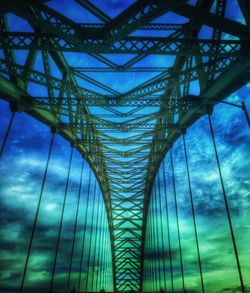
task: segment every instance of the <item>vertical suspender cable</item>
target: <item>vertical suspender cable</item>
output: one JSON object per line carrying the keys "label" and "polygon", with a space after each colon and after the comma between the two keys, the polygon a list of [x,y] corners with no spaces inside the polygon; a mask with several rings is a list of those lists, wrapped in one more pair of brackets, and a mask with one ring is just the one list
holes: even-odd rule
{"label": "vertical suspender cable", "polygon": [[103,239],[104,235],[103,222],[104,210],[105,208],[103,204],[102,213],[102,220],[100,228],[101,228],[100,245],[99,259],[99,263],[98,278],[98,283],[97,285],[99,289],[102,289],[101,276],[102,278],[102,262],[103,246]]}
{"label": "vertical suspender cable", "polygon": [[[101,244],[100,260],[100,274],[99,278],[100,282],[99,287],[103,289],[104,289],[103,282],[102,284],[103,270],[103,260],[104,244],[105,234],[103,222],[102,223],[102,228],[101,226],[102,231],[101,242],[102,246]],[[103,208],[104,209],[105,209],[104,205]],[[104,218],[105,220],[105,217]]]}
{"label": "vertical suspender cable", "polygon": [[145,263],[146,258],[147,260],[148,252],[148,236],[147,223],[149,222],[146,222],[145,235],[145,239],[144,243],[145,247],[144,246],[144,251],[143,266],[144,266],[143,273],[142,284],[141,289],[142,287],[141,291],[144,292],[145,292],[145,279],[150,279],[148,270],[148,265],[146,268]]}
{"label": "vertical suspender cable", "polygon": [[42,183],[37,206],[35,217],[33,225],[30,239],[25,264],[20,288],[20,292],[23,292],[24,281],[25,279],[28,264],[32,246],[35,232],[36,227],[39,213],[42,199],[44,188],[47,176],[49,163],[50,161],[51,154],[54,140],[54,133],[52,133],[51,141],[50,143],[48,155],[47,159],[44,173]]}
{"label": "vertical suspender cable", "polygon": [[[154,248],[155,246],[154,254],[157,255],[158,263],[158,267],[159,265],[159,256],[158,252],[159,252],[157,248],[158,242],[158,235],[156,219],[157,215],[156,210],[156,187],[154,184],[154,189],[153,202],[154,204],[153,213],[154,231],[156,234],[154,238]],[[156,290],[158,290],[160,279],[159,271],[157,265],[157,261],[155,258],[155,263],[156,281]]]}
{"label": "vertical suspender cable", "polygon": [[[105,253],[105,257],[106,271],[105,269],[106,275],[105,274],[106,278],[106,285],[105,287],[107,291],[108,288],[108,282],[107,284],[108,278],[107,280],[108,275],[107,270],[108,272],[108,253]],[[109,243],[108,231],[107,226],[106,229],[106,252],[108,249],[108,241]]]}
{"label": "vertical suspender cable", "polygon": [[0,160],[1,160],[3,152],[4,152],[5,147],[9,134],[10,131],[12,126],[15,115],[15,112],[13,111],[10,119],[6,133],[4,137],[4,138],[0,151]]}
{"label": "vertical suspender cable", "polygon": [[171,290],[173,293],[174,289],[173,270],[172,258],[171,243],[170,229],[170,226],[169,221],[170,223],[169,216],[168,199],[166,184],[165,164],[165,157],[163,160],[163,168],[164,190],[165,196],[166,208],[167,226],[168,245],[169,255],[170,268],[171,280]]}
{"label": "vertical suspender cable", "polygon": [[154,292],[154,286],[153,277],[154,279],[153,268],[152,255],[152,239],[151,222],[151,215],[150,210],[149,208],[148,222],[149,228],[148,226],[149,232],[149,250],[150,260],[149,258],[150,264],[150,271],[151,279],[150,277],[151,283],[151,288],[152,290],[150,291]]}
{"label": "vertical suspender cable", "polygon": [[95,237],[94,244],[94,249],[93,264],[93,268],[91,284],[91,292],[95,291],[94,290],[94,279],[96,264],[95,266],[96,258],[96,253],[97,243],[98,227],[99,216],[100,204],[101,192],[99,188],[98,201],[98,205],[96,221]]}
{"label": "vertical suspender cable", "polygon": [[156,266],[155,249],[155,239],[154,234],[153,234],[155,230],[154,225],[154,211],[153,213],[154,205],[153,197],[154,195],[154,186],[152,190],[151,201],[151,210],[152,216],[151,214],[152,222],[151,226],[152,236],[152,245],[153,249],[152,253],[153,257],[153,263],[154,279],[154,292],[158,291],[157,290],[157,281]]}
{"label": "vertical suspender cable", "polygon": [[152,292],[154,292],[156,291],[155,284],[155,276],[154,263],[154,259],[152,259],[153,251],[154,251],[153,242],[153,233],[152,216],[152,196],[151,194],[151,199],[149,213],[149,222],[150,236],[150,240],[151,246],[150,253],[151,259],[150,259],[152,275]]}
{"label": "vertical suspender cable", "polygon": [[105,248],[106,236],[105,231],[103,226],[103,241],[102,239],[103,243],[102,247],[101,262],[101,267],[102,267],[100,279],[100,283],[102,288],[105,288],[104,279],[104,260]]}
{"label": "vertical suspender cable", "polygon": [[107,280],[108,272],[107,274],[108,268],[107,264],[108,256],[108,252],[107,254],[108,248],[108,241],[107,232],[108,232],[106,229],[106,243],[105,250],[106,252],[104,256],[105,261],[104,259],[105,267],[105,286],[106,290],[108,289],[108,285],[107,281],[109,280]]}
{"label": "vertical suspender cable", "polygon": [[98,266],[97,270],[96,279],[95,285],[96,291],[100,290],[99,282],[99,278],[100,262],[100,255],[102,239],[102,231],[101,227],[103,220],[103,213],[104,209],[102,205],[101,212],[100,221],[100,225],[98,225],[99,235],[100,237],[98,243],[98,258],[97,256],[98,262]]}
{"label": "vertical suspender cable", "polygon": [[150,286],[152,292],[154,291],[153,288],[153,279],[152,262],[152,257],[151,259],[152,252],[152,248],[151,235],[150,218],[150,206],[149,204],[148,211],[147,222],[148,238],[149,243],[148,250],[149,251],[148,256],[149,254],[148,259],[148,261],[150,265],[150,280],[149,278],[151,286],[151,288]]}
{"label": "vertical suspender cable", "polygon": [[215,141],[213,128],[211,118],[209,114],[208,117],[210,129],[210,130],[212,138],[215,155],[218,169],[223,196],[224,201],[230,230],[235,255],[239,276],[242,292],[245,292],[245,289],[242,276],[240,264],[238,254],[236,242],[234,234],[233,227],[231,219],[229,207],[228,203],[222,175],[219,158],[217,148]]}
{"label": "vertical suspender cable", "polygon": [[67,291],[69,291],[70,287],[70,282],[72,270],[73,255],[74,251],[75,243],[76,233],[78,221],[78,217],[79,211],[80,201],[82,186],[82,181],[84,165],[84,160],[82,160],[82,164],[81,168],[80,179],[78,193],[77,206],[75,218],[75,222],[73,236],[73,240],[72,244],[70,260],[69,273],[67,287]]}
{"label": "vertical suspender cable", "polygon": [[96,180],[95,178],[94,189],[93,198],[93,202],[91,214],[91,221],[90,236],[88,252],[87,272],[86,284],[85,285],[86,292],[88,292],[88,288],[89,274],[90,263],[91,253],[92,245],[93,227],[95,206],[96,196]]}
{"label": "vertical suspender cable", "polygon": [[248,112],[246,107],[245,102],[242,101],[242,108],[245,114],[246,118],[249,128],[250,128],[250,120]]}
{"label": "vertical suspender cable", "polygon": [[85,211],[84,227],[83,230],[82,244],[80,260],[80,268],[78,284],[78,291],[80,291],[81,287],[81,283],[82,271],[83,257],[85,244],[86,232],[87,220],[88,210],[89,200],[90,190],[91,174],[91,170],[90,168],[88,184],[87,195],[87,199]]}
{"label": "vertical suspender cable", "polygon": [[160,189],[160,182],[159,169],[158,174],[158,190],[159,202],[160,214],[160,218],[161,234],[162,249],[163,265],[164,281],[164,289],[166,292],[166,274],[165,257],[164,241],[163,232],[163,227],[162,210],[161,194]]}
{"label": "vertical suspender cable", "polygon": [[67,177],[65,189],[62,209],[60,222],[59,227],[58,236],[57,238],[56,249],[53,264],[52,275],[49,292],[52,292],[53,290],[54,281],[56,264],[57,260],[58,253],[60,240],[61,238],[61,234],[63,221],[67,195],[69,180],[70,175],[73,152],[74,148],[72,146],[71,148],[70,161],[69,161]]}
{"label": "vertical suspender cable", "polygon": [[155,293],[157,290],[157,280],[156,263],[156,256],[155,258],[156,253],[156,249],[155,238],[156,238],[154,232],[155,234],[155,228],[154,219],[155,221],[154,214],[154,199],[153,201],[154,193],[154,186],[153,186],[151,198],[151,216],[152,222],[151,226],[152,234],[152,242],[153,252],[152,250],[153,261],[154,279],[154,287]]}
{"label": "vertical suspender cable", "polygon": [[189,191],[191,205],[193,221],[195,235],[197,251],[199,268],[200,274],[201,283],[202,291],[204,293],[204,284],[203,277],[201,260],[200,256],[199,241],[198,237],[196,221],[195,217],[195,213],[193,199],[193,194],[191,185],[190,172],[188,160],[186,145],[186,142],[185,135],[183,135],[183,142],[185,158],[187,175]]}
{"label": "vertical suspender cable", "polygon": [[157,199],[156,184],[155,186],[154,200],[155,204],[155,212],[154,216],[155,222],[156,240],[156,247],[157,253],[158,265],[157,269],[158,275],[158,281],[159,279],[158,285],[159,290],[161,286],[161,275],[160,264],[161,266],[160,257],[160,243],[159,238],[158,221],[158,214]]}
{"label": "vertical suspender cable", "polygon": [[145,280],[151,280],[152,276],[151,275],[151,266],[149,260],[148,255],[150,255],[150,240],[149,235],[148,222],[149,224],[148,220],[148,216],[147,218],[146,235],[146,245],[145,250],[146,252],[144,260],[145,263],[145,259],[148,260],[148,264],[146,272],[147,272],[146,275],[144,270],[144,274],[143,289],[142,291],[145,292],[146,290],[145,284]]}
{"label": "vertical suspender cable", "polygon": [[222,101],[222,103],[228,105],[238,108],[242,109],[245,115],[249,129],[250,127],[250,120],[249,115],[247,110],[246,105],[244,101],[242,101],[242,105],[235,104],[227,101]]}
{"label": "vertical suspender cable", "polygon": [[173,185],[173,189],[175,205],[175,209],[177,224],[178,242],[179,243],[180,261],[181,269],[182,281],[183,291],[185,292],[184,272],[183,266],[182,251],[181,241],[180,232],[179,220],[178,209],[177,198],[176,189],[175,176],[173,160],[172,148],[170,151],[171,163],[172,175]]}

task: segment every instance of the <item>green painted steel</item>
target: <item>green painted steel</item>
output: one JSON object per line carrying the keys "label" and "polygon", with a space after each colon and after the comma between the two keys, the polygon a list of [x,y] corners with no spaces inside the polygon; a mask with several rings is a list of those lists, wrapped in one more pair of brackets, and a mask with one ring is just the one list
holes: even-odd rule
{"label": "green painted steel", "polygon": [[[115,291],[142,291],[146,223],[150,196],[157,171],[166,153],[187,128],[203,115],[211,112],[214,105],[247,82],[250,71],[250,59],[249,6],[246,0],[239,1],[246,24],[239,23],[224,17],[225,4],[231,1],[217,1],[220,5],[214,14],[210,12],[214,1],[200,0],[194,6],[183,1],[160,0],[137,1],[116,17],[112,19],[89,1],[76,1],[81,5],[102,20],[104,24],[78,24],[50,8],[41,1],[24,0],[16,1],[11,0],[2,2],[0,9],[1,13],[0,48],[4,53],[4,58],[0,58],[0,72],[9,75],[10,79],[0,76],[0,92],[2,97],[10,102],[15,111],[25,111],[51,127],[55,133],[60,134],[67,139],[80,151],[91,166],[99,182],[104,198],[109,221],[110,235],[105,238],[111,241],[112,253],[113,277]],[[123,94],[112,89],[109,85],[84,75],[88,71],[93,73],[104,72],[159,72],[159,74],[140,85]],[[103,63],[104,67],[73,67],[68,64],[63,52],[76,52],[87,53]],[[26,20],[35,28],[34,32],[8,32],[4,14],[8,11]],[[152,54],[176,57],[171,67],[136,66],[136,62]],[[170,11],[188,18],[186,24],[150,23],[160,16]],[[28,94],[27,87],[29,81],[47,87],[48,96],[43,97],[32,96]],[[118,66],[101,54],[120,54],[122,59],[125,54],[137,54],[134,58],[122,66]],[[140,29],[144,31],[169,31],[168,37],[139,37],[129,35]],[[17,64],[13,55],[13,50],[29,50],[27,59],[24,65]],[[81,86],[77,81],[78,76],[109,93],[105,94]],[[44,73],[32,68],[38,51],[42,52]],[[204,39],[199,36],[199,31],[204,24],[212,28],[213,33],[211,39]],[[58,78],[53,75],[51,60],[56,64],[63,77]],[[200,94],[194,96],[190,90],[190,83],[196,81]],[[84,288],[93,290],[98,287],[95,280],[88,276],[90,283]],[[157,274],[157,264],[153,263],[150,274]],[[157,241],[151,237],[149,245],[154,247]],[[95,113],[94,107],[98,107],[106,113]],[[225,40],[221,33],[226,33],[230,36]],[[149,224],[154,229],[155,220]],[[105,256],[95,255],[98,260]],[[127,107],[126,112],[122,111],[122,107]],[[55,95],[55,89],[60,93]]]}

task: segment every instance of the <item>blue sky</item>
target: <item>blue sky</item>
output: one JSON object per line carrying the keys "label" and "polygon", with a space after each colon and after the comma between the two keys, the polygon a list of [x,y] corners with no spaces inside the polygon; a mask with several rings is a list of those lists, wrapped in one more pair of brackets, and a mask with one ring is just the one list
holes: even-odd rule
{"label": "blue sky", "polygon": [[[1,259],[4,268],[0,275],[1,286],[6,290],[14,290],[19,286],[30,234],[38,199],[51,136],[50,128],[24,113],[16,113],[13,124],[0,165],[1,227]],[[189,128],[186,136],[197,222],[204,276],[207,292],[217,292],[233,290],[239,286],[228,228],[218,175],[207,117],[203,117]],[[225,186],[238,247],[243,276],[246,286],[250,287],[248,276],[250,272],[249,246],[250,238],[250,178],[249,149],[250,135],[243,110],[224,104],[220,104],[215,107],[212,117]],[[61,137],[56,135],[47,177],[25,284],[26,289],[37,287],[42,291],[49,286],[53,258],[60,219],[70,154],[70,144]],[[112,290],[111,256],[107,218],[104,209],[103,197],[98,203],[100,187],[89,166],[85,160],[79,213],[71,283],[72,288],[77,285],[82,237],[82,230],[86,225],[85,246],[83,260],[87,259],[89,252],[91,256],[90,264],[84,263],[81,289],[84,289],[87,272],[91,277],[105,271],[105,285],[107,290]],[[180,137],[173,146],[176,186],[185,275],[188,289],[199,292],[200,284],[194,238],[182,141]],[[62,229],[62,234],[56,268],[55,289],[65,289],[67,281],[79,185],[82,156],[74,149]],[[124,72],[96,73],[84,72],[84,76],[76,77],[77,84],[86,90],[95,91],[100,95],[120,95],[159,75],[159,72]],[[176,220],[171,168],[168,153],[165,157],[167,186],[169,195],[170,225],[176,289],[181,287],[179,249],[177,243]],[[139,116],[158,111],[159,107],[138,108],[134,107],[88,107],[89,112],[97,118],[118,123],[124,122]],[[78,23],[104,23],[73,0],[53,0],[44,4]],[[108,67],[100,61],[86,53],[63,52],[62,56],[71,67]],[[112,19],[136,1],[98,0],[98,7]],[[132,67],[171,67],[175,61],[175,57],[171,56],[150,55],[136,62]],[[9,31],[20,32],[33,32],[34,30],[27,21],[9,12],[7,18]],[[233,94],[225,100],[240,105],[244,100],[250,113],[250,82]],[[0,98],[0,146],[3,140],[11,114],[7,103]],[[227,1],[225,17],[245,25],[243,17],[236,0]],[[190,19],[169,12],[158,18],[153,22],[186,24]],[[101,55],[120,67],[137,56],[130,54],[103,54]],[[48,92],[45,85],[28,82],[27,91],[31,96],[47,96]],[[102,134],[117,138],[131,137],[143,133],[136,129],[127,133],[115,130],[101,130]],[[164,196],[162,170],[162,165],[159,170],[160,180],[160,188],[155,184],[152,200],[159,193],[164,207]],[[61,84],[62,73],[49,54],[52,76]],[[14,50],[15,62],[24,66],[28,52],[24,50]],[[38,51],[32,68],[38,72],[44,74],[42,54]],[[168,271],[169,251],[162,260],[162,247],[159,259],[161,278],[164,266]],[[211,38],[212,29],[204,24],[198,33],[200,38]],[[191,83],[189,94],[199,95],[200,91],[198,80]],[[148,250],[145,265],[146,270],[156,255]],[[125,146],[117,144],[113,149],[131,151],[137,145]],[[167,37],[171,32],[146,32],[151,36]],[[104,89],[92,84],[88,79],[95,79],[110,89]],[[145,272],[145,290],[151,286],[152,281]],[[90,200],[87,207],[88,180],[91,173]],[[131,36],[143,36],[147,33],[142,29],[132,33]],[[163,225],[166,230],[166,208],[162,208],[162,217],[165,221]],[[223,34],[222,39],[235,39],[233,35]],[[157,236],[161,219],[156,216],[154,225],[158,224]],[[94,264],[95,251],[99,255],[100,261]],[[118,112],[129,115],[127,117],[116,115],[108,116]],[[53,90],[55,97],[59,96],[59,87]],[[164,247],[167,252],[167,239],[164,233]],[[117,160],[122,162],[131,160],[122,157]],[[61,116],[62,121],[67,122],[68,116]],[[197,1],[192,0],[187,2],[194,6]],[[0,50],[0,58],[4,58],[3,50]],[[144,123],[156,123],[155,119]],[[162,89],[155,94],[164,94]],[[214,5],[210,12],[216,11]],[[2,74],[5,78],[9,78],[6,74]],[[208,61],[205,56],[202,61]],[[145,152],[150,148],[145,146]],[[195,67],[194,57],[192,63]]]}
{"label": "blue sky", "polygon": [[[190,168],[190,173],[200,250],[203,271],[205,290],[209,292],[220,292],[228,290],[231,292],[239,287],[239,282],[230,233],[225,211],[225,205],[223,199],[218,170],[215,159],[207,117],[203,117],[189,128],[186,135],[187,149]],[[250,204],[250,166],[249,153],[250,133],[244,112],[240,109],[220,103],[215,107],[212,118],[223,178],[239,254],[242,272],[246,287],[250,287],[249,278],[249,266]],[[194,292],[200,292],[200,281],[197,255],[192,218],[182,138],[176,141],[173,147],[173,152],[177,198],[184,271],[186,286]],[[165,156],[165,167],[167,186],[171,239],[173,253],[174,279],[175,288],[181,289],[181,274],[174,199],[171,167],[170,162],[170,153]],[[249,110],[250,88],[248,84],[225,100],[240,105],[241,101],[246,101]],[[168,250],[168,243],[166,231],[166,203],[162,197],[162,206],[164,237],[164,251]],[[171,288],[170,278],[169,255],[164,257],[167,270],[167,289]],[[164,194],[162,166],[159,171],[160,178],[160,195]],[[158,184],[156,180],[151,201],[155,208],[154,198],[158,196]],[[157,218],[159,239],[161,237],[159,209],[159,203],[157,199],[158,218]],[[162,245],[160,240],[156,245],[162,253]],[[164,287],[164,282],[162,278],[159,286]],[[147,265],[150,266],[151,259],[149,255]],[[163,279],[163,266],[160,270]],[[159,260],[163,261],[162,254]],[[151,216],[148,221],[153,221]],[[149,282],[145,287],[150,286]]]}

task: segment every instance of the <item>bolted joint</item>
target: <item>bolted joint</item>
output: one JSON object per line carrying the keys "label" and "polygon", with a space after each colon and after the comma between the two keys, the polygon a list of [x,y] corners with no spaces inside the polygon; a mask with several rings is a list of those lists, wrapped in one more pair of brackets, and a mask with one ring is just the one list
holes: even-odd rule
{"label": "bolted joint", "polygon": [[182,135],[186,135],[187,129],[184,127],[183,126],[180,130],[180,134]]}
{"label": "bolted joint", "polygon": [[213,105],[209,104],[211,105],[207,104],[205,106],[205,110],[206,112],[204,113],[210,116],[212,116],[214,108]]}
{"label": "bolted joint", "polygon": [[199,108],[198,113],[204,115],[210,115],[210,117],[213,113],[213,105],[211,104],[202,104]]}
{"label": "bolted joint", "polygon": [[26,96],[25,97],[24,95],[20,101],[16,101],[10,102],[9,106],[12,113],[19,112],[29,112],[31,105],[31,101],[32,99]]}
{"label": "bolted joint", "polygon": [[51,126],[51,132],[54,134],[59,134],[60,132],[60,130],[58,126]]}
{"label": "bolted joint", "polygon": [[12,113],[18,112],[22,112],[20,111],[19,110],[18,103],[16,102],[10,102],[9,105],[9,107]]}
{"label": "bolted joint", "polygon": [[78,146],[78,145],[77,141],[73,141],[71,142],[70,143],[71,147],[74,148]]}

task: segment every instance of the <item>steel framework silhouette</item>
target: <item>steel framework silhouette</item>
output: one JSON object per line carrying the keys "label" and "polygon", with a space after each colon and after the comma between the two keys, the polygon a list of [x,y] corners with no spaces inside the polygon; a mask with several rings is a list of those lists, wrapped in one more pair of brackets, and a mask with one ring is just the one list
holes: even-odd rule
{"label": "steel framework silhouette", "polygon": [[[90,164],[99,182],[105,199],[106,209],[108,214],[112,252],[115,291],[142,290],[143,262],[146,223],[149,200],[153,183],[161,161],[178,137],[182,135],[188,127],[205,114],[211,113],[214,105],[249,81],[250,65],[250,5],[248,0],[237,0],[245,21],[244,24],[225,18],[225,7],[231,0],[198,0],[195,6],[183,0],[138,0],[113,19],[88,0],[76,0],[77,3],[100,19],[101,23],[76,23],[46,5],[47,1],[19,0],[1,1],[0,49],[4,51],[4,58],[0,58],[0,72],[10,77],[0,76],[0,93],[3,98],[10,102],[13,111],[25,111],[51,127],[54,133],[60,134],[72,143]],[[158,72],[157,76],[122,94],[84,73]],[[62,52],[77,52],[86,53],[103,63],[103,67],[71,67],[66,60]],[[9,32],[4,16],[8,11],[26,20],[32,25],[34,32]],[[172,67],[139,67],[136,63],[148,56],[154,54],[175,57]],[[163,23],[153,22],[159,17],[170,11],[187,18],[187,22],[183,24]],[[48,96],[32,96],[28,94],[27,87],[29,81],[47,87]],[[134,57],[122,66],[118,66],[103,54],[134,54]],[[76,81],[79,77],[106,91],[107,95],[80,86]],[[25,65],[20,65],[15,61],[14,50],[29,50]],[[32,68],[38,51],[42,51],[43,73]],[[212,29],[211,38],[203,38],[200,32],[204,24]],[[61,71],[62,78],[55,78],[51,68],[51,59]],[[192,95],[190,89],[192,81],[198,81],[200,95]],[[101,107],[105,113],[94,113],[93,107]],[[157,35],[149,38],[147,32],[155,31]],[[141,36],[135,36],[132,32],[141,31]],[[161,32],[165,32],[168,37],[159,37]],[[215,12],[210,11],[215,1]],[[126,111],[120,110],[126,107]]]}

